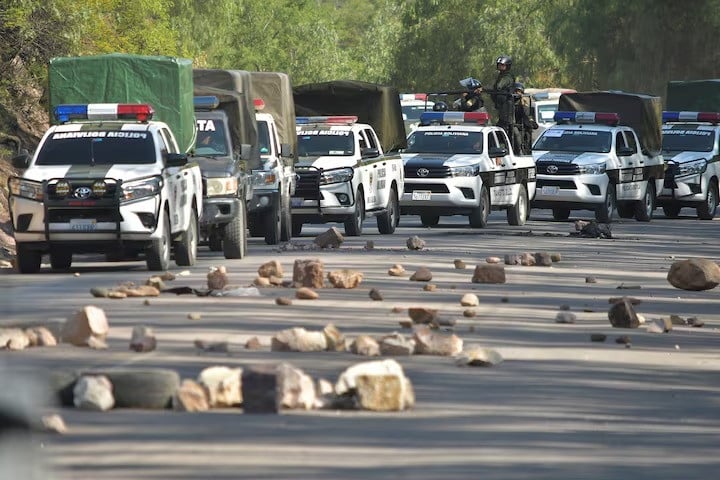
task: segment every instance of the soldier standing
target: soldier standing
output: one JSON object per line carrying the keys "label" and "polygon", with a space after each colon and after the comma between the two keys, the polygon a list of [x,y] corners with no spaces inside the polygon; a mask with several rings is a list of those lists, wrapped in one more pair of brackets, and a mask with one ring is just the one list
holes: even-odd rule
{"label": "soldier standing", "polygon": [[506,55],[501,55],[496,60],[496,67],[498,71],[497,77],[493,86],[493,92],[491,96],[498,114],[498,120],[497,125],[504,129],[508,133],[508,138],[512,138],[512,126],[514,118],[514,104],[512,96],[515,79],[510,70],[512,63],[512,58]]}

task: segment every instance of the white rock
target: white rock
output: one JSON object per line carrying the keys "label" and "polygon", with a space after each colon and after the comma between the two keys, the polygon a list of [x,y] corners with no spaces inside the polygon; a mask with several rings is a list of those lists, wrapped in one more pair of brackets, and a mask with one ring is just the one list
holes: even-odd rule
{"label": "white rock", "polygon": [[205,388],[207,392],[209,407],[214,408],[230,407],[242,405],[242,390],[241,386],[242,368],[231,368],[224,366],[212,366],[201,371],[196,381]]}
{"label": "white rock", "polygon": [[460,303],[463,306],[478,306],[479,304],[479,299],[476,294],[468,293],[461,298]]}
{"label": "white rock", "polygon": [[314,408],[316,401],[316,397],[315,386],[312,378],[301,370],[287,363],[283,363],[278,366],[278,377],[281,400],[282,407],[290,409],[303,409],[308,410]]}
{"label": "white rock", "polygon": [[95,376],[89,375],[87,376],[82,376],[76,383],[73,390],[73,401],[76,408],[87,410],[106,411],[113,408],[115,401],[112,391],[112,385],[109,379],[104,376]]}
{"label": "white rock", "polygon": [[78,346],[87,346],[89,337],[93,337],[98,340],[104,341],[109,331],[109,325],[105,313],[102,309],[95,306],[90,305],[84,307],[67,320],[63,326],[61,336],[63,342],[72,344]]}

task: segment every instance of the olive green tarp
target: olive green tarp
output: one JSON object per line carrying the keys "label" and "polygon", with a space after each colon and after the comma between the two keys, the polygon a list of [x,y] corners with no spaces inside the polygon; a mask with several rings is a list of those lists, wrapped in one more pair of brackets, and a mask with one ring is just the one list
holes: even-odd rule
{"label": "olive green tarp", "polygon": [[359,122],[371,125],[378,136],[382,147],[385,152],[392,152],[406,147],[406,135],[399,98],[399,92],[396,88],[358,81],[332,81],[323,83],[307,84],[293,88],[296,115],[301,116],[352,115],[357,116]]}
{"label": "olive green tarp", "polygon": [[256,169],[260,166],[257,126],[251,87],[252,80],[249,72],[240,70],[200,69],[193,69],[195,96],[212,95],[217,96],[221,107],[228,116],[228,125],[233,143],[233,147],[238,155],[242,144],[247,144],[251,146],[251,156],[247,160],[249,169]]}
{"label": "olive green tarp", "polygon": [[285,73],[275,72],[250,72],[252,80],[252,91],[253,99],[262,99],[265,105],[262,112],[271,114],[275,121],[281,143],[290,144],[294,157],[297,150],[297,138],[295,118],[295,110],[292,87],[289,76]]}
{"label": "olive green tarp", "polygon": [[720,112],[720,79],[709,79],[705,80],[679,81],[670,81],[667,86],[666,110],[675,111],[689,111]]}
{"label": "olive green tarp", "polygon": [[108,54],[104,55],[53,58],[49,64],[49,99],[51,120],[55,121],[53,111],[56,106],[62,104],[115,103],[143,103],[150,104],[155,112],[153,119],[167,123],[175,136],[181,150],[187,152],[194,146],[196,129],[193,106],[193,92],[192,61],[187,59],[163,56],[146,56],[127,54]]}
{"label": "olive green tarp", "polygon": [[558,111],[567,111],[608,112],[619,114],[620,124],[633,128],[638,136],[642,149],[645,154],[654,156],[660,154],[662,142],[662,106],[660,97],[639,94],[620,92],[602,92],[583,92],[562,94],[559,99]]}

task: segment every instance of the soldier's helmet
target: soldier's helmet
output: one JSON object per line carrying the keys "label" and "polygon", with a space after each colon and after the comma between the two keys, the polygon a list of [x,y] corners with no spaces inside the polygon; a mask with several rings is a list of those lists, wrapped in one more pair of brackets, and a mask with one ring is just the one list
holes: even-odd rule
{"label": "soldier's helmet", "polygon": [[447,103],[442,101],[437,101],[433,106],[433,111],[448,111],[448,107]]}
{"label": "soldier's helmet", "polygon": [[496,66],[502,64],[507,66],[507,68],[510,68],[512,64],[512,60],[510,56],[504,55],[502,55],[497,58],[496,62]]}
{"label": "soldier's helmet", "polygon": [[516,82],[513,87],[515,92],[519,91],[520,93],[524,93],[524,86],[522,83],[518,82]]}

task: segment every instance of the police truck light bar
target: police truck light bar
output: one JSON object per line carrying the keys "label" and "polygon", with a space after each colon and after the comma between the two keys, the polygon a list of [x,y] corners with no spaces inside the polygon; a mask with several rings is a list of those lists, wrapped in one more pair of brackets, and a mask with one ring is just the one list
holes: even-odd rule
{"label": "police truck light bar", "polygon": [[193,101],[194,109],[199,110],[212,110],[217,109],[220,103],[218,97],[214,96],[194,96]]}
{"label": "police truck light bar", "polygon": [[358,118],[357,116],[312,116],[308,117],[296,117],[296,125],[317,124],[330,124],[347,125],[351,125],[357,122]]}
{"label": "police truck light bar", "polygon": [[420,116],[420,125],[441,124],[478,124],[483,125],[489,123],[489,114],[485,112],[460,112],[455,111],[451,112],[423,112]]}
{"label": "police truck light bar", "polygon": [[147,104],[118,104],[105,103],[101,104],[74,104],[58,105],[54,110],[54,114],[58,121],[64,123],[74,119],[79,120],[107,120],[134,119],[141,122],[145,122],[151,119],[154,113],[153,108]]}
{"label": "police truck light bar", "polygon": [[427,94],[425,93],[416,93],[414,94],[400,94],[400,99],[401,101],[405,101],[418,100],[427,101]]}
{"label": "police truck light bar", "polygon": [[714,125],[720,123],[720,112],[702,112],[680,111],[663,111],[662,118],[663,123],[682,122],[708,122]]}
{"label": "police truck light bar", "polygon": [[554,121],[559,124],[562,123],[586,123],[590,124],[595,123],[600,123],[614,126],[619,124],[620,118],[617,113],[599,112],[581,112],[561,111],[557,111],[554,116]]}
{"label": "police truck light bar", "polygon": [[254,109],[257,111],[263,110],[265,107],[265,103],[263,99],[259,98],[255,98],[253,102],[254,104]]}

